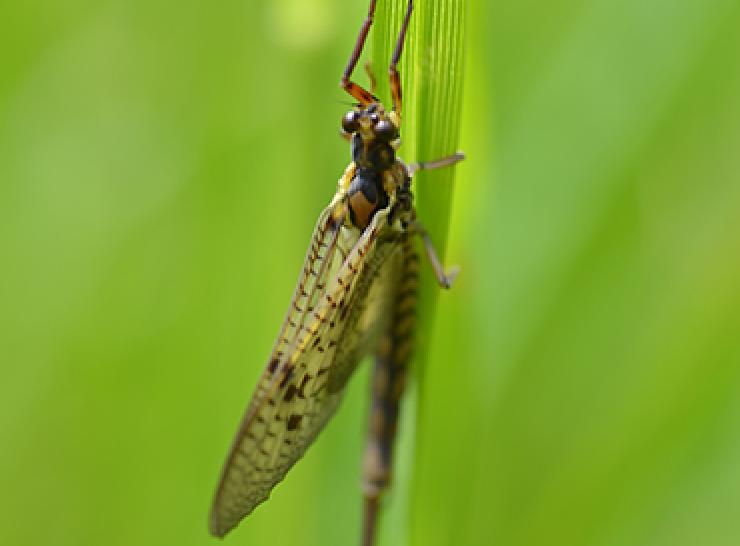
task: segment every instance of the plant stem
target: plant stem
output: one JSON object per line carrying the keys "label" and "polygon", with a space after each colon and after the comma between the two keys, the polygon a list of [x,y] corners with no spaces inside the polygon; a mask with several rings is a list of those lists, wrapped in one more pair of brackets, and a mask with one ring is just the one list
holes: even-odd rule
{"label": "plant stem", "polygon": [[[428,0],[416,2],[400,66],[403,94],[402,157],[408,161],[426,161],[446,156],[458,150],[462,106],[465,11],[464,0]],[[416,421],[424,418],[424,369],[430,349],[437,298],[440,289],[421,251],[422,261],[414,364],[417,392],[411,391],[405,401],[397,457],[394,502],[386,517],[390,532],[384,534],[392,543],[405,544],[411,542],[408,531],[414,527],[410,519],[413,512],[407,508],[414,496],[413,473],[414,461],[423,455],[414,451]],[[415,176],[414,187],[418,217],[428,230],[441,259],[444,259],[451,210],[455,167],[432,171],[422,171]],[[386,105],[390,102],[387,69],[407,5],[406,0],[390,0],[379,3],[373,32],[372,59],[378,82],[377,94]]]}

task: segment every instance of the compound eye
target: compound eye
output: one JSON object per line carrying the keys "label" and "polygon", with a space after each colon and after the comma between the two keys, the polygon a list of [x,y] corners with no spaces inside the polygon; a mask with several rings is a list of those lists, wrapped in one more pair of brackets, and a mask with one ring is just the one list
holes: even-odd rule
{"label": "compound eye", "polygon": [[359,122],[358,124],[359,117],[359,113],[356,111],[351,111],[343,116],[342,121],[342,128],[345,133],[352,133],[356,132],[359,128]]}
{"label": "compound eye", "polygon": [[379,121],[375,127],[375,133],[377,138],[383,141],[388,142],[394,139],[397,135],[397,131],[395,127],[391,121],[386,119]]}

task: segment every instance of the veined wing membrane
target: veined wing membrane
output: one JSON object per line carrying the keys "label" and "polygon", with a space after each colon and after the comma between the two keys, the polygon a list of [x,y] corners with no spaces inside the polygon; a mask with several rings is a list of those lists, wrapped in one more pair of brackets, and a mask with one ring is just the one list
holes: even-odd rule
{"label": "veined wing membrane", "polygon": [[322,211],[314,229],[299,277],[289,307],[272,351],[270,359],[260,378],[245,415],[244,424],[254,405],[260,402],[269,390],[277,368],[283,358],[305,327],[307,312],[315,306],[318,296],[325,286],[329,271],[329,266],[336,248],[340,227],[334,216],[335,207],[331,204]]}
{"label": "veined wing membrane", "polygon": [[327,386],[330,393],[341,391],[361,359],[366,355],[376,349],[381,333],[387,330],[392,315],[391,309],[402,269],[403,254],[397,233],[390,240],[381,238],[377,241],[375,252],[367,258],[366,273],[359,278],[352,305],[343,322],[343,329],[341,335],[341,342],[337,347],[331,363]]}
{"label": "veined wing membrane", "polygon": [[[340,402],[342,388],[326,388],[329,381],[336,386],[333,363],[338,344],[343,344],[342,355],[359,353],[352,347],[344,347],[343,333],[347,325],[357,329],[365,300],[386,257],[394,252],[395,245],[387,243],[392,231],[388,226],[389,208],[378,211],[369,225],[346,253],[341,242],[343,233],[329,206],[320,217],[292,303],[271,357],[251,401],[226,461],[212,507],[210,524],[212,535],[223,536],[260,503],[267,499],[271,490],[303,454]],[[350,365],[345,356],[340,374],[342,387],[356,364]],[[370,334],[351,335],[347,342],[359,348]],[[330,273],[334,261],[341,260],[338,270]]]}

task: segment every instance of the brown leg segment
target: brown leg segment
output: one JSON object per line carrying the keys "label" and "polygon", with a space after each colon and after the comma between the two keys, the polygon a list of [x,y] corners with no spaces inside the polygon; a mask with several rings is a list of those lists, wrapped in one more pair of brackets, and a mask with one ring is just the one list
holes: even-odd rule
{"label": "brown leg segment", "polygon": [[419,262],[410,232],[403,242],[404,263],[394,301],[393,316],[388,329],[383,336],[376,354],[372,384],[372,399],[363,468],[363,489],[365,500],[362,546],[374,546],[377,524],[377,519],[382,494],[390,483],[394,445],[400,400],[405,386],[408,364],[410,360],[416,308],[416,296]]}
{"label": "brown leg segment", "polygon": [[402,92],[400,80],[400,75],[397,69],[397,65],[401,56],[410,19],[413,8],[413,1],[409,0],[404,20],[401,27],[398,38],[389,69],[390,83],[391,95],[392,93],[393,110],[400,115],[402,107]]}
{"label": "brown leg segment", "polygon": [[374,17],[376,6],[376,0],[371,0],[367,16],[362,26],[353,51],[343,74],[340,84],[352,97],[359,101],[362,106],[366,106],[379,100],[371,93],[350,80],[353,71],[358,61],[364,47]]}

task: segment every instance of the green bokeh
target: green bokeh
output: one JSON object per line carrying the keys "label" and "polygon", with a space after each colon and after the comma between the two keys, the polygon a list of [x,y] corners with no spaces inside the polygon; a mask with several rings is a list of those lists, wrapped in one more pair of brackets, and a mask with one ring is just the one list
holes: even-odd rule
{"label": "green bokeh", "polygon": [[[740,544],[740,64],[740,4],[731,0],[470,2],[462,142],[469,159],[458,169],[447,259],[464,269],[453,291],[441,295],[426,370],[417,448],[410,540],[416,545],[711,546]],[[74,0],[66,2],[10,2],[0,12],[0,545],[215,545],[205,531],[208,506],[223,455],[280,324],[314,221],[348,159],[347,145],[336,136],[346,97],[335,86],[366,7],[365,1],[285,0],[206,3]],[[226,541],[254,545],[354,545],[360,521],[358,486],[367,385],[362,369],[336,419],[282,486]]]}

